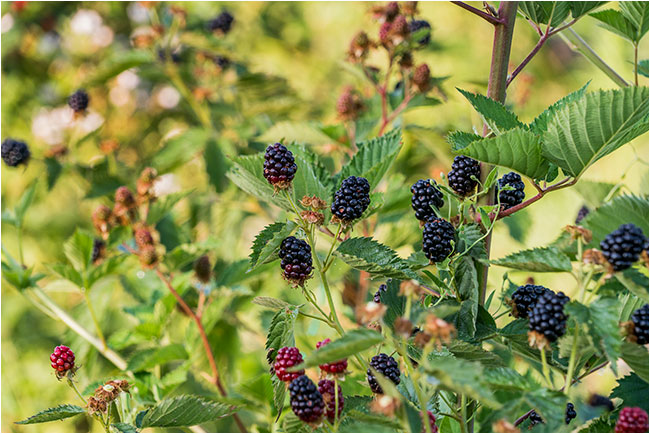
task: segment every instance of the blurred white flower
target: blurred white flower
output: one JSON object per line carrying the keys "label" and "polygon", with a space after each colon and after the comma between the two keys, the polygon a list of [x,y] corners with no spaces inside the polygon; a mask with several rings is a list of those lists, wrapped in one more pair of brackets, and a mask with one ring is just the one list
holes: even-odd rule
{"label": "blurred white flower", "polygon": [[170,173],[159,176],[154,183],[153,186],[154,193],[156,197],[161,197],[170,194],[178,192],[182,189],[181,188],[175,175]]}
{"label": "blurred white flower", "polygon": [[161,107],[166,109],[170,109],[175,107],[179,103],[180,99],[180,95],[178,91],[174,87],[170,86],[164,86],[157,92],[156,99],[157,104]]}
{"label": "blurred white flower", "polygon": [[53,53],[58,49],[60,42],[60,37],[54,32],[46,32],[40,40],[39,45],[39,52],[44,55],[49,55]]}
{"label": "blurred white flower", "polygon": [[118,86],[128,90],[132,90],[136,88],[140,81],[138,76],[131,68],[119,74],[116,79]]}
{"label": "blurred white flower", "polygon": [[95,10],[79,9],[71,20],[70,25],[72,32],[81,35],[93,35],[102,24],[102,18]]}
{"label": "blurred white flower", "polygon": [[112,104],[116,106],[124,106],[130,103],[132,99],[131,93],[127,88],[120,86],[115,86],[111,88],[109,94],[109,98]]}
{"label": "blurred white flower", "polygon": [[81,133],[85,135],[97,129],[104,123],[104,119],[99,113],[95,112],[89,112],[83,117],[78,119],[78,127]]}
{"label": "blurred white flower", "polygon": [[104,47],[108,46],[112,43],[114,34],[113,30],[109,27],[104,25],[101,26],[93,33],[92,40],[95,45],[100,47]]}
{"label": "blurred white flower", "polygon": [[71,110],[66,106],[49,110],[42,108],[32,121],[32,134],[49,145],[61,144],[64,139],[64,132],[72,124],[73,114]]}
{"label": "blurred white flower", "polygon": [[0,28],[1,33],[5,33],[9,31],[13,26],[14,24],[14,20],[13,16],[9,13],[5,13],[7,14],[3,15],[0,21]]}
{"label": "blurred white flower", "polygon": [[149,14],[147,9],[142,5],[138,2],[134,2],[129,4],[127,8],[127,14],[131,20],[137,23],[142,23],[147,22],[149,18]]}

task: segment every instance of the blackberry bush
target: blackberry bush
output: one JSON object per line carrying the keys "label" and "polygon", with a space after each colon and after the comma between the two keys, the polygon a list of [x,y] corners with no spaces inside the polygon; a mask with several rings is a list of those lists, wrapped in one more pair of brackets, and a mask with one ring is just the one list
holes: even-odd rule
{"label": "blackberry bush", "polygon": [[31,154],[26,143],[22,141],[10,138],[6,138],[1,145],[1,155],[2,159],[7,166],[14,167],[21,165],[26,165],[29,161]]}
{"label": "blackberry bush", "polygon": [[[327,363],[319,365],[319,368],[324,372],[331,374],[344,374],[347,368],[348,364],[347,358],[330,363]],[[318,343],[317,344],[316,348],[320,348],[325,345],[330,343],[332,341],[328,338]]]}
{"label": "blackberry bush", "polygon": [[309,423],[317,423],[323,416],[325,409],[325,405],[323,397],[314,383],[305,375],[301,375],[292,381],[289,386],[290,400],[291,407],[295,415],[304,422]]}
{"label": "blackberry bush", "polygon": [[541,293],[532,309],[529,311],[529,325],[530,331],[544,337],[550,343],[552,343],[565,334],[568,317],[564,312],[564,306],[570,299],[561,292],[556,294],[551,291]]}
{"label": "blackberry bush", "polygon": [[423,250],[427,258],[433,263],[438,263],[443,261],[453,253],[454,249],[454,243],[456,239],[456,234],[453,225],[444,219],[438,218],[434,218],[424,224],[423,233]]}
{"label": "blackberry bush", "polygon": [[340,188],[336,192],[331,207],[331,213],[335,216],[342,222],[348,224],[355,220],[359,219],[370,204],[370,186],[366,178],[361,177],[351,176],[343,180]]}
{"label": "blackberry bush", "polygon": [[633,224],[623,224],[617,229],[606,236],[600,243],[600,248],[604,256],[615,271],[621,271],[626,269],[639,260],[639,256],[646,246],[648,242],[642,230]]}
{"label": "blackberry bush", "polygon": [[442,208],[444,204],[443,194],[437,187],[436,181],[430,180],[420,180],[411,186],[411,191],[412,195],[411,200],[411,205],[415,213],[416,218],[423,222],[429,221],[437,216],[434,210]]}
{"label": "blackberry bush", "polygon": [[633,326],[632,331],[633,340],[640,345],[645,345],[649,343],[649,305],[645,304],[644,306],[634,311],[630,318]]}
{"label": "blackberry bush", "polygon": [[[397,385],[401,382],[399,366],[394,358],[384,353],[380,353],[379,355],[375,356],[371,359],[370,366],[372,368]],[[367,379],[371,389],[376,394],[383,394],[383,391],[370,367],[367,371]]]}
{"label": "blackberry bush", "polygon": [[[449,185],[455,192],[462,196],[467,196],[474,192],[478,181],[475,181],[480,178],[480,163],[466,156],[455,156],[452,166],[452,170],[447,175]],[[476,180],[471,178],[473,177],[477,179]]]}

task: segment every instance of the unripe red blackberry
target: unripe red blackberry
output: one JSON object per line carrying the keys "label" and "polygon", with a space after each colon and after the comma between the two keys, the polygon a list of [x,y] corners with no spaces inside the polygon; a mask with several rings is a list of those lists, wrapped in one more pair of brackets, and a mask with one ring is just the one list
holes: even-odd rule
{"label": "unripe red blackberry", "polygon": [[[341,374],[345,372],[347,368],[348,364],[347,359],[343,359],[338,361],[319,365],[319,367],[322,371],[333,374]],[[331,342],[332,341],[329,338],[317,343],[317,349]]]}
{"label": "unripe red blackberry", "polygon": [[577,417],[577,413],[575,410],[574,404],[569,402],[566,406],[565,415],[565,423],[568,424],[572,421],[571,420]]}
{"label": "unripe red blackberry", "polygon": [[641,253],[647,246],[648,241],[643,232],[640,228],[633,224],[622,224],[619,228],[609,234],[600,242],[600,249],[607,260],[612,266],[615,271],[621,271],[627,269],[638,260]]}
{"label": "unripe red blackberry", "polygon": [[378,36],[379,40],[382,45],[386,46],[390,45],[390,39],[391,23],[389,22],[384,22],[380,27]]}
{"label": "unripe red blackberry", "polygon": [[194,264],[194,271],[197,279],[203,283],[207,283],[210,281],[212,274],[212,268],[209,257],[207,255],[203,255],[196,260]]}
{"label": "unripe red blackberry", "polygon": [[331,213],[335,216],[342,222],[347,224],[361,217],[363,213],[368,207],[370,203],[370,195],[369,197],[370,187],[369,183],[366,178],[351,176],[342,181],[340,189],[335,193],[331,208]]}
{"label": "unripe red blackberry", "polygon": [[615,433],[647,433],[649,430],[648,414],[642,409],[638,407],[625,407],[620,411],[618,420],[615,426]]}
{"label": "unripe red blackberry", "polygon": [[419,64],[416,68],[413,74],[413,84],[415,85],[419,92],[423,93],[428,91],[431,87],[431,80],[430,70],[427,64]]}
{"label": "unripe red blackberry", "polygon": [[423,29],[428,29],[428,31],[416,41],[420,46],[424,46],[429,44],[431,39],[431,26],[429,22],[425,20],[414,20],[409,23],[409,28],[411,35]]}
{"label": "unripe red blackberry", "polygon": [[227,11],[222,11],[218,16],[213,19],[208,21],[207,26],[210,31],[219,33],[224,35],[230,32],[232,25],[234,21],[234,17]]}
{"label": "unripe red blackberry", "polygon": [[[449,186],[457,193],[462,196],[466,196],[474,192],[474,190],[480,177],[480,163],[477,161],[465,156],[460,155],[454,158],[452,165],[452,169],[448,174],[448,178]],[[472,179],[472,175],[476,178],[476,180]]]}
{"label": "unripe red blackberry", "polygon": [[552,292],[551,290],[543,286],[530,284],[526,284],[518,287],[516,291],[512,295],[511,299],[512,311],[512,315],[516,318],[528,318],[529,312],[530,312],[540,296],[546,292]]}
{"label": "unripe red blackberry", "polygon": [[6,138],[1,145],[1,157],[5,164],[11,167],[15,167],[22,164],[27,164],[30,158],[31,154],[26,143],[22,141],[10,138]]}
{"label": "unripe red blackberry", "polygon": [[589,214],[590,210],[586,205],[583,205],[579,210],[576,216],[575,223],[576,224],[578,224]]}
{"label": "unripe red blackberry", "polygon": [[532,308],[529,313],[529,325],[530,331],[544,336],[549,343],[555,342],[559,338],[565,334],[568,316],[563,311],[564,305],[570,300],[562,291],[556,294],[550,291],[541,294]]}
{"label": "unripe red blackberry", "polygon": [[376,292],[373,297],[373,301],[376,303],[381,303],[381,293],[387,291],[387,285],[385,284],[381,284]]}
{"label": "unripe red blackberry", "polygon": [[336,108],[339,118],[343,120],[354,120],[358,118],[364,108],[363,100],[357,91],[356,91],[351,87],[346,87],[337,101]]}
{"label": "unripe red blackberry", "polygon": [[393,1],[394,2],[390,2],[385,6],[384,13],[386,21],[391,21],[395,19],[398,15],[400,11],[400,8],[398,3]]}
{"label": "unripe red blackberry", "polygon": [[[335,423],[336,405],[337,396],[335,394],[335,382],[327,379],[321,379],[318,384],[318,389],[324,401],[326,409],[326,416],[331,423]],[[344,405],[344,399],[340,385],[338,385],[338,415],[340,418]]]}
{"label": "unripe red blackberry", "polygon": [[410,31],[409,29],[409,25],[404,15],[398,15],[392,23],[391,28],[391,33],[393,37],[395,44],[400,42],[409,35]]}
{"label": "unripe red blackberry", "polygon": [[267,181],[277,189],[284,189],[289,188],[297,170],[293,154],[281,143],[276,143],[267,147],[264,158],[264,169],[263,174]]}
{"label": "unripe red blackberry", "polygon": [[303,362],[303,358],[298,348],[294,347],[282,347],[277,354],[273,366],[274,371],[276,375],[281,381],[290,382],[304,374],[304,369],[296,372],[287,372],[287,368],[296,366]]}
{"label": "unripe red blackberry", "polygon": [[[384,353],[380,353],[379,355],[375,356],[371,359],[370,366],[375,370],[391,381],[397,386],[401,381],[399,367],[394,358]],[[367,371],[367,379],[372,391],[377,394],[383,394],[383,391],[370,367]]]}
{"label": "unripe red blackberry", "polygon": [[640,345],[645,345],[649,343],[649,305],[645,304],[644,306],[634,311],[630,318],[631,323],[632,321],[633,327],[632,334],[636,343]]}
{"label": "unripe red blackberry", "polygon": [[295,415],[304,422],[314,424],[318,422],[322,418],[325,408],[323,397],[316,386],[306,375],[302,375],[293,380],[289,385],[290,401],[291,407]]}
{"label": "unripe red blackberry", "polygon": [[311,248],[308,243],[293,236],[290,236],[282,241],[280,248],[279,255],[281,259],[281,267],[283,271],[283,277],[287,280],[296,285],[302,285],[304,281],[310,278],[313,268]]}
{"label": "unripe red blackberry", "polygon": [[[429,419],[429,424],[431,429],[432,430],[428,432],[435,433],[439,433],[438,428],[436,424],[436,418],[434,414],[430,411],[427,411],[427,416]],[[423,433],[427,432],[426,428],[426,423],[423,422],[423,426],[422,431]]]}
{"label": "unripe red blackberry", "polygon": [[155,242],[152,234],[150,229],[146,227],[142,226],[137,226],[134,231],[134,239],[138,247],[142,249],[149,246],[154,246]]}
{"label": "unripe red blackberry", "polygon": [[139,252],[139,256],[141,264],[144,268],[152,268],[156,266],[158,262],[159,258],[157,253],[155,247],[151,245],[147,245],[142,247]]}
{"label": "unripe red blackberry", "polygon": [[69,347],[62,345],[56,347],[50,357],[51,363],[52,368],[57,372],[57,377],[61,378],[69,372],[69,371],[74,370],[75,363],[75,356],[73,352]]}
{"label": "unripe red blackberry", "polygon": [[84,89],[80,89],[69,96],[68,100],[68,104],[71,109],[76,113],[84,112],[87,108],[89,103],[89,97]]}
{"label": "unripe red blackberry", "polygon": [[436,217],[436,213],[434,212],[433,208],[439,209],[443,207],[444,203],[444,197],[442,192],[437,187],[435,180],[427,180],[421,179],[411,186],[410,190],[412,194],[411,201],[411,205],[414,211],[417,219],[424,222]]}
{"label": "unripe red blackberry", "polygon": [[438,263],[443,261],[453,253],[454,247],[453,243],[456,238],[454,227],[447,221],[441,218],[434,218],[424,224],[423,233],[423,244],[422,248],[425,255],[432,263]]}
{"label": "unripe red blackberry", "polygon": [[116,191],[115,196],[115,202],[120,205],[126,208],[133,208],[136,204],[133,194],[128,187],[124,186],[120,186]]}
{"label": "unripe red blackberry", "polygon": [[[497,189],[498,199],[501,205],[501,208],[505,210],[522,203],[525,197],[524,188],[525,190],[525,185],[520,175],[514,172],[509,172],[499,179],[497,183]],[[512,190],[501,190],[507,185],[513,188]]]}

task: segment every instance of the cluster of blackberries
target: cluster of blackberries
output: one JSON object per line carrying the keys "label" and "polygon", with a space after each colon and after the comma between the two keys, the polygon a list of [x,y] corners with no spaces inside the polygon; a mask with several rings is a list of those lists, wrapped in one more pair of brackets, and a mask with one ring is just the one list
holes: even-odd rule
{"label": "cluster of blackberries", "polygon": [[271,185],[278,189],[284,189],[289,188],[297,170],[293,154],[281,143],[276,143],[267,147],[264,157],[264,166],[263,175]]}
{"label": "cluster of blackberries", "polygon": [[207,26],[208,30],[222,34],[226,34],[230,32],[234,19],[233,15],[227,11],[223,11],[216,17],[208,21]]}
{"label": "cluster of blackberries", "polygon": [[569,402],[566,406],[565,415],[565,423],[568,424],[572,421],[571,420],[577,417],[577,413],[575,410],[574,404]]}
{"label": "cluster of blackberries", "polygon": [[[398,364],[394,358],[384,353],[375,356],[371,359],[370,366],[376,371],[397,385],[401,382],[400,373]],[[370,367],[367,371],[367,379],[372,391],[377,394],[383,394],[383,391]]]}
{"label": "cluster of blackberries", "polygon": [[649,423],[648,414],[643,409],[636,407],[625,407],[620,411],[618,420],[615,426],[615,433],[648,433],[649,429]]}
{"label": "cluster of blackberries", "polygon": [[[319,364],[319,368],[324,372],[332,374],[340,374],[345,373],[348,365],[347,359],[343,359],[333,362],[320,365]],[[320,348],[325,345],[329,344],[332,341],[329,338],[317,343],[316,349]]]}
{"label": "cluster of blackberries", "polygon": [[80,89],[69,96],[68,100],[68,104],[71,109],[76,113],[80,113],[84,112],[87,108],[89,103],[89,97],[85,90]]}
{"label": "cluster of blackberries", "polygon": [[370,203],[370,185],[367,179],[361,177],[351,176],[343,180],[340,188],[336,192],[331,207],[331,213],[335,216],[342,222],[348,224],[361,217],[363,213],[368,207]]}
{"label": "cluster of blackberries", "polygon": [[549,289],[539,285],[527,284],[518,287],[512,295],[510,304],[513,306],[512,315],[516,318],[528,318],[529,312],[530,312],[540,296],[546,292],[553,292]]}
{"label": "cluster of blackberries", "polygon": [[[331,423],[334,423],[336,416],[336,411],[338,407],[338,417],[340,417],[344,406],[344,399],[340,385],[338,385],[338,389],[335,389],[336,384],[334,381],[327,379],[321,379],[318,384],[318,390],[323,398],[326,408],[326,416]],[[338,401],[338,406],[337,405],[337,399]]]}
{"label": "cluster of blackberries", "polygon": [[385,284],[381,284],[376,292],[373,297],[373,301],[376,303],[381,303],[381,293],[387,291],[387,285]]}
{"label": "cluster of blackberries", "polygon": [[303,362],[303,358],[298,348],[294,347],[282,347],[277,354],[273,366],[273,370],[277,377],[282,381],[289,382],[299,377],[304,374],[305,370],[300,370],[296,372],[288,372],[287,369],[298,365]]}
{"label": "cluster of blackberries", "polygon": [[281,259],[281,266],[284,278],[296,285],[303,285],[305,281],[310,278],[313,269],[311,248],[308,243],[293,236],[290,236],[282,241],[280,248],[279,255]]}
{"label": "cluster of blackberries", "polygon": [[422,179],[413,184],[410,190],[412,194],[411,205],[415,213],[416,218],[421,221],[425,222],[438,216],[433,209],[440,209],[444,204],[443,193],[437,188],[437,183],[433,180],[424,180]]}
{"label": "cluster of blackberries", "polygon": [[621,271],[626,269],[639,260],[640,254],[648,245],[648,240],[641,229],[632,223],[620,225],[620,227],[606,236],[600,243],[600,248],[607,261],[613,267],[614,271]]}
{"label": "cluster of blackberries", "polygon": [[313,382],[305,375],[301,375],[294,379],[289,385],[290,401],[291,408],[296,416],[301,420],[307,423],[316,423],[321,419],[325,410],[325,404],[321,393]]}
{"label": "cluster of blackberries", "polygon": [[634,311],[630,318],[633,325],[632,335],[636,343],[641,345],[645,345],[649,343],[649,305],[645,304],[644,306]]}
{"label": "cluster of blackberries", "polygon": [[75,364],[75,356],[73,352],[69,347],[62,345],[56,347],[50,357],[51,365],[56,372],[58,378],[62,378],[64,376],[69,372],[74,370]]}
{"label": "cluster of blackberries", "polygon": [[473,192],[478,182],[477,181],[480,176],[480,163],[472,158],[460,155],[454,158],[452,165],[452,169],[448,174],[448,182],[450,187],[457,193],[462,196],[467,196]]}
{"label": "cluster of blackberries", "polygon": [[443,261],[453,253],[456,237],[455,230],[452,224],[441,218],[433,218],[424,224],[423,233],[423,250],[427,258],[433,263],[438,263]]}
{"label": "cluster of blackberries", "polygon": [[[508,209],[521,203],[525,197],[524,189],[525,185],[520,175],[514,172],[509,172],[499,179],[497,191],[498,199],[502,209]],[[510,190],[502,190],[506,185],[513,188]]]}
{"label": "cluster of blackberries", "polygon": [[564,312],[564,306],[570,299],[561,292],[556,294],[551,291],[541,293],[529,313],[529,327],[531,332],[535,332],[544,336],[549,343],[555,342],[559,337],[563,336],[566,330],[566,325],[568,317]]}
{"label": "cluster of blackberries", "polygon": [[1,157],[5,164],[11,167],[15,167],[22,164],[27,164],[31,155],[28,147],[26,143],[22,141],[10,138],[6,138],[1,145]]}

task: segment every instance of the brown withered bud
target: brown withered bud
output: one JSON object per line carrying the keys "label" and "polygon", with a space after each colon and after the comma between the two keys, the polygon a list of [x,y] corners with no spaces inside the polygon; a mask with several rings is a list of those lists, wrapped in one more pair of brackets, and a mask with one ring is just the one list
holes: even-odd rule
{"label": "brown withered bud", "polygon": [[357,119],[364,109],[364,104],[360,94],[351,87],[347,86],[342,92],[337,101],[336,108],[339,118],[343,120],[353,120]]}
{"label": "brown withered bud", "polygon": [[417,1],[408,1],[402,3],[402,10],[404,14],[411,16],[417,15],[418,11],[417,7],[418,3]]}
{"label": "brown withered bud", "polygon": [[395,333],[405,339],[409,338],[412,332],[413,328],[413,323],[405,317],[397,317],[394,322],[394,327]]}
{"label": "brown withered bud", "polygon": [[580,226],[572,225],[568,225],[564,227],[564,231],[570,234],[572,240],[577,240],[582,238],[584,244],[589,244],[592,240],[592,233],[591,231]]}
{"label": "brown withered bud", "polygon": [[101,239],[96,238],[93,242],[92,257],[92,264],[97,265],[101,263],[105,257],[106,249],[106,243]]}
{"label": "brown withered bud", "polygon": [[412,55],[410,52],[406,52],[401,55],[401,56],[398,62],[399,66],[402,68],[409,69],[407,68],[412,68],[414,64]]}
{"label": "brown withered bud", "polygon": [[372,412],[382,414],[391,417],[395,416],[396,412],[399,408],[401,404],[400,400],[387,395],[378,395],[372,402],[370,407]]}
{"label": "brown withered bud", "polygon": [[98,399],[93,396],[89,398],[87,403],[88,413],[91,415],[99,413],[106,413],[108,408],[107,402]]}
{"label": "brown withered bud", "polygon": [[429,314],[426,318],[424,327],[424,331],[431,336],[437,349],[441,348],[443,344],[449,344],[456,335],[456,330],[454,325],[447,322],[433,314]]}
{"label": "brown withered bud", "polygon": [[324,215],[321,213],[313,211],[302,211],[301,213],[301,217],[306,221],[309,223],[316,224],[314,225],[320,226],[323,224],[324,220]]}
{"label": "brown withered bud", "polygon": [[135,48],[149,48],[153,46],[156,40],[159,36],[155,30],[151,27],[142,27],[134,30],[130,37],[131,43]]}
{"label": "brown withered bud", "polygon": [[137,225],[134,230],[134,238],[137,246],[141,249],[146,247],[155,245],[155,240],[151,228],[141,225]]}
{"label": "brown withered bud", "polygon": [[64,156],[68,153],[68,149],[65,145],[61,144],[51,146],[46,152],[45,155],[48,158],[60,158]]}
{"label": "brown withered bud", "polygon": [[153,185],[158,176],[156,169],[150,167],[146,167],[141,173],[137,181],[136,185],[136,189],[138,196],[139,202],[144,202],[150,200],[155,197],[153,189]]}
{"label": "brown withered bud", "polygon": [[536,331],[528,331],[528,343],[532,348],[536,348],[541,351],[546,351],[544,350],[550,348],[550,343],[546,337],[542,334]]}
{"label": "brown withered bud", "polygon": [[400,285],[400,289],[399,294],[400,295],[408,297],[416,297],[422,294],[422,290],[420,286],[416,281],[412,280],[408,280],[406,281],[402,281]]}
{"label": "brown withered bud", "polygon": [[431,89],[431,85],[430,80],[431,79],[430,70],[427,64],[420,64],[415,70],[413,76],[413,84],[415,85],[419,92],[424,93]]}
{"label": "brown withered bud", "polygon": [[505,420],[505,419],[501,419],[499,420],[493,424],[493,431],[499,433],[520,433],[521,431],[511,423]]}
{"label": "brown withered bud", "polygon": [[582,260],[584,264],[591,264],[601,266],[605,268],[607,277],[614,275],[614,270],[611,264],[607,261],[605,257],[601,251],[597,249],[589,249],[583,252]]}
{"label": "brown withered bud", "polygon": [[380,323],[375,321],[370,323],[366,326],[369,329],[374,330],[380,333],[382,332],[382,327]]}
{"label": "brown withered bud", "polygon": [[424,348],[432,338],[428,333],[420,331],[416,333],[414,339],[414,343],[417,347],[422,348]]}
{"label": "brown withered bud", "polygon": [[109,405],[118,397],[121,392],[128,392],[130,388],[129,383],[125,380],[109,380],[107,383],[96,388],[93,396],[89,398],[88,403],[89,414],[100,413],[106,413]]}
{"label": "brown withered bud", "polygon": [[99,146],[102,153],[107,154],[109,154],[119,149],[119,143],[115,140],[109,139],[101,142]]}
{"label": "brown withered bud", "polygon": [[642,261],[646,267],[647,269],[649,266],[649,254],[647,249],[642,251],[640,256]]}
{"label": "brown withered bud", "polygon": [[384,14],[385,18],[387,21],[391,21],[397,17],[400,11],[400,8],[398,3],[393,1],[394,2],[390,2],[385,6],[384,10]]}
{"label": "brown withered bud", "polygon": [[398,45],[405,40],[409,36],[410,32],[409,25],[404,15],[398,15],[391,24],[390,33],[391,41],[393,45]]}
{"label": "brown withered bud", "polygon": [[120,205],[126,208],[133,208],[136,204],[133,194],[128,187],[124,186],[120,186],[116,191],[115,196],[115,202]]}
{"label": "brown withered bud", "polygon": [[531,276],[530,276],[526,279],[525,284],[534,285],[535,283],[535,279]]}
{"label": "brown withered bud", "polygon": [[159,259],[155,247],[149,245],[144,247],[140,249],[139,254],[140,262],[143,268],[154,268],[157,264]]}
{"label": "brown withered bud", "polygon": [[368,302],[367,304],[358,306],[355,311],[358,324],[368,324],[372,322],[378,321],[382,318],[385,313],[387,309],[385,305],[372,302]]}
{"label": "brown withered bud", "polygon": [[321,210],[327,208],[327,202],[321,199],[316,196],[305,196],[300,200],[301,205],[305,207],[311,208],[316,211]]}
{"label": "brown withered bud", "polygon": [[348,60],[354,63],[365,60],[368,54],[372,44],[366,32],[360,31],[362,32],[357,33],[350,43],[348,54]]}
{"label": "brown withered bud", "polygon": [[207,283],[211,280],[212,272],[212,268],[209,257],[207,255],[203,255],[196,260],[194,264],[194,271],[197,279],[203,283]]}
{"label": "brown withered bud", "polygon": [[113,217],[112,212],[110,208],[104,205],[101,205],[97,208],[96,208],[92,215],[92,221],[94,226],[98,233],[99,233],[105,238],[107,237],[112,227]]}

